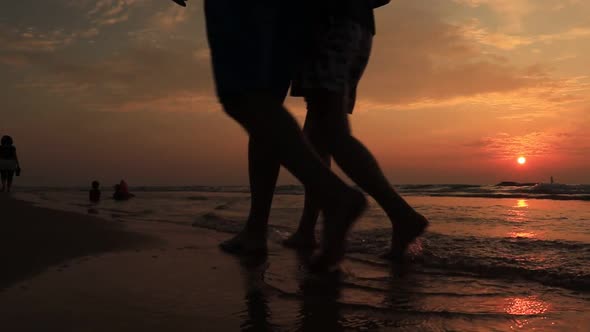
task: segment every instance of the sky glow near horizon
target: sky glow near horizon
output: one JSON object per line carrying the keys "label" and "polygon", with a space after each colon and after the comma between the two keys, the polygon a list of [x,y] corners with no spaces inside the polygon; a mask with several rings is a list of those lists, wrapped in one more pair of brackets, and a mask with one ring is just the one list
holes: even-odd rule
{"label": "sky glow near horizon", "polygon": [[[493,183],[505,180],[547,182],[550,176],[563,183],[590,183],[590,65],[590,2],[581,0],[433,0],[395,1],[377,11],[377,30],[371,62],[361,83],[357,108],[351,118],[355,134],[373,151],[392,183]],[[40,1],[22,0],[0,4],[0,112],[0,135],[13,135],[25,171],[18,183],[32,185],[65,185],[90,183],[95,178],[107,183],[125,178],[132,184],[209,185],[247,184],[246,134],[220,111],[213,90],[201,1],[192,0],[186,10],[167,0],[70,0]],[[289,99],[287,104],[301,123],[305,114],[301,100]],[[281,183],[297,183],[282,171]],[[526,163],[520,166],[516,161],[519,156],[526,156]]]}

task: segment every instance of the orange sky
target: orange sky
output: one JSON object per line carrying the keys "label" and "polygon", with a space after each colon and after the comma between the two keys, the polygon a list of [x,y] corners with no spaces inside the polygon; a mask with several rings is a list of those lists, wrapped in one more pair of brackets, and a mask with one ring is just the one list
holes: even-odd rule
{"label": "orange sky", "polygon": [[[391,5],[377,10],[377,34],[371,63],[361,83],[357,108],[351,119],[355,133],[374,152],[392,183],[493,183],[505,180],[546,182],[551,174],[561,183],[590,183],[590,61],[590,1],[581,0],[393,0]],[[126,177],[131,184],[184,185],[247,184],[245,133],[220,111],[213,92],[201,1],[191,0],[186,10],[167,0],[69,0],[42,1],[23,0],[0,3],[0,133],[14,136],[24,169],[21,185],[58,185],[85,184],[96,178],[107,183]],[[305,113],[299,100],[288,100],[291,109],[301,121]],[[515,162],[519,155],[527,156],[527,164],[520,166]],[[294,183],[291,177],[283,176],[282,183]]]}

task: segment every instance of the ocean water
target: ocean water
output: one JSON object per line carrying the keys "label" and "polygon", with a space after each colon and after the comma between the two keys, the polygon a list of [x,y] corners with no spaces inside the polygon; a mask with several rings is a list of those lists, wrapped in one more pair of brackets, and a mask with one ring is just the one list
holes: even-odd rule
{"label": "ocean water", "polygon": [[[387,217],[374,201],[352,232],[344,270],[344,279],[336,304],[346,312],[339,320],[342,327],[356,329],[403,327],[408,329],[443,330],[590,330],[590,185],[547,185],[503,186],[445,185],[398,186],[398,190],[422,213],[431,221],[431,226],[423,238],[412,247],[412,262],[403,273],[377,257],[388,249],[391,228]],[[234,234],[241,229],[249,208],[249,195],[247,187],[142,187],[132,189],[138,197],[126,202],[117,202],[107,198],[97,205],[87,204],[87,192],[79,188],[23,188],[15,196],[42,206],[84,213],[91,207],[102,217],[128,222],[173,223],[189,227],[201,227]],[[278,243],[295,229],[303,204],[302,187],[284,186],[277,189],[270,220],[270,241]],[[295,262],[271,257],[264,281],[266,286],[281,294],[281,302],[301,296],[301,289],[286,266]],[[275,256],[283,255],[280,250]]]}

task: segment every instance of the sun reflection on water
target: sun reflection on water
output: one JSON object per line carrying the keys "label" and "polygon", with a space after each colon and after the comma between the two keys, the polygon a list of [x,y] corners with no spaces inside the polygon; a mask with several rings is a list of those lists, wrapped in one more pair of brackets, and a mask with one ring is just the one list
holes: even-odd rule
{"label": "sun reflection on water", "polygon": [[508,298],[504,306],[504,310],[507,314],[514,315],[538,315],[546,313],[550,307],[549,303],[541,300],[534,296],[529,297],[525,297],[521,298],[517,297],[513,298]]}
{"label": "sun reflection on water", "polygon": [[514,232],[509,233],[510,238],[524,238],[529,239],[536,238],[537,236],[537,234],[533,232],[519,231]]}
{"label": "sun reflection on water", "polygon": [[517,200],[516,205],[512,206],[512,208],[508,210],[508,215],[507,220],[511,222],[526,222],[528,218],[527,217],[528,212],[527,209],[529,206],[527,200],[522,199],[518,199],[520,200]]}
{"label": "sun reflection on water", "polygon": [[508,212],[509,216],[507,218],[508,221],[513,222],[523,222],[527,221],[527,212],[519,209],[513,209],[509,211]]}
{"label": "sun reflection on water", "polygon": [[528,316],[536,316],[535,319],[547,319],[542,315],[550,311],[550,304],[537,298],[536,296],[532,296],[528,297],[515,297],[506,299],[503,309],[505,313],[515,316],[514,323],[515,325],[511,326],[511,329],[523,329],[533,321],[532,317]]}

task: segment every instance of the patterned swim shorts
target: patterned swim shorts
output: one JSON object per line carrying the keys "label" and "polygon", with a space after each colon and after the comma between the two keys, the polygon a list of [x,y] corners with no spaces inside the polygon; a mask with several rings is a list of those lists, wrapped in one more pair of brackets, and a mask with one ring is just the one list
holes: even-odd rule
{"label": "patterned swim shorts", "polygon": [[310,90],[324,89],[333,92],[342,93],[344,100],[343,104],[346,112],[352,113],[355,103],[357,86],[368,63],[371,51],[373,35],[370,30],[355,22],[347,19],[331,19],[313,31],[313,42],[300,63],[292,79],[291,96],[307,96]]}

